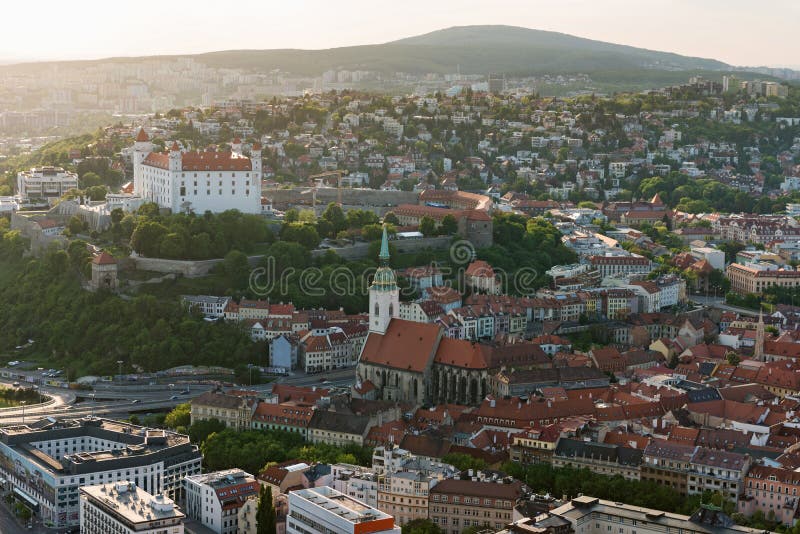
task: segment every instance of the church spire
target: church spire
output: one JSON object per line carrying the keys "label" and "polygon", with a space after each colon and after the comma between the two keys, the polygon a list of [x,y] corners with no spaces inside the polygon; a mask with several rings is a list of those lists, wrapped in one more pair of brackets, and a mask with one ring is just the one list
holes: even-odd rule
{"label": "church spire", "polygon": [[765,329],[763,319],[763,312],[760,308],[759,313],[759,319],[757,324],[756,333],[756,337],[754,351],[754,360],[759,361],[764,361],[764,345]]}
{"label": "church spire", "polygon": [[379,256],[379,259],[382,265],[387,265],[390,258],[388,243],[387,227],[384,223],[383,227],[382,238]]}

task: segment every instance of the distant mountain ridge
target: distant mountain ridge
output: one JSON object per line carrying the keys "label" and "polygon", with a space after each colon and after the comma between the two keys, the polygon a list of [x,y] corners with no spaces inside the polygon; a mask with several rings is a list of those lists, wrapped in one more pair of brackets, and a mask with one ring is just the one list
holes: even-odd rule
{"label": "distant mountain ridge", "polygon": [[194,55],[197,60],[213,66],[226,66],[261,70],[277,68],[298,74],[315,75],[330,69],[363,70],[376,70],[386,72],[435,73],[452,73],[458,69],[465,74],[484,74],[491,72],[519,75],[549,73],[553,74],[641,69],[668,70],[717,70],[730,69],[729,65],[713,59],[697,58],[586,39],[561,33],[510,26],[459,26],[381,44],[335,48],[322,50],[299,50],[295,49],[223,51]]}
{"label": "distant mountain ridge", "polygon": [[443,74],[459,72],[463,74],[503,74],[513,77],[586,73],[594,80],[612,84],[616,88],[657,87],[686,80],[690,73],[704,74],[711,72],[716,77],[735,68],[720,61],[645,49],[582,38],[562,33],[511,26],[490,25],[486,26],[457,26],[381,44],[365,45],[316,50],[286,49],[252,50],[230,50],[196,54],[109,58],[93,60],[57,61],[0,65],[4,72],[35,72],[48,65],[59,64],[75,68],[100,63],[129,63],[155,59],[192,58],[211,67],[243,69],[263,73],[276,69],[300,76],[319,76],[327,70],[355,70],[378,71],[388,75],[398,72],[417,74],[434,73]]}

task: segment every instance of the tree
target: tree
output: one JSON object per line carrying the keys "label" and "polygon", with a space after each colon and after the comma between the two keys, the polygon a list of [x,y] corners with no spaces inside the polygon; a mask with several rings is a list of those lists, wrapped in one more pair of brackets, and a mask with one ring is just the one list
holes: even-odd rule
{"label": "tree", "polygon": [[87,172],[80,177],[80,184],[84,189],[96,186],[100,186],[102,183],[102,179],[97,173],[93,172]]}
{"label": "tree", "polygon": [[441,528],[430,520],[428,519],[415,519],[402,526],[401,530],[402,534],[444,534]]}
{"label": "tree", "polygon": [[284,223],[293,223],[299,221],[299,212],[296,208],[291,208],[285,212],[284,217]]}
{"label": "tree", "polygon": [[432,218],[427,216],[423,216],[419,224],[419,230],[423,235],[428,236],[434,235],[436,228],[435,222]]}
{"label": "tree", "polygon": [[383,218],[383,222],[387,224],[392,224],[399,227],[400,223],[399,218],[392,212],[387,212]]}
{"label": "tree", "polygon": [[179,427],[189,427],[191,423],[191,407],[190,403],[182,403],[177,406],[170,412],[166,415],[164,424],[170,428],[175,429]]}
{"label": "tree", "polygon": [[257,526],[256,530],[257,534],[276,534],[276,520],[273,500],[272,495],[271,487],[267,485],[262,485],[260,491],[256,516],[256,522]]}
{"label": "tree", "polygon": [[74,214],[69,220],[67,226],[70,234],[74,236],[78,234],[83,231],[86,227],[85,223],[81,218]]}
{"label": "tree", "polygon": [[159,257],[161,241],[168,231],[167,228],[158,222],[150,220],[146,220],[137,226],[131,237],[131,247],[139,254],[149,257]]}
{"label": "tree", "polygon": [[102,185],[88,187],[85,191],[86,196],[92,201],[100,201],[105,200],[108,191],[107,187]]}
{"label": "tree", "polygon": [[739,355],[732,351],[729,351],[726,355],[726,359],[729,364],[734,366],[738,366],[738,365],[741,361],[741,359]]}
{"label": "tree", "polygon": [[116,208],[111,211],[110,216],[111,220],[113,224],[117,224],[121,223],[125,215],[124,211],[120,208]]}
{"label": "tree", "polygon": [[192,443],[200,444],[204,442],[213,434],[224,431],[227,428],[225,423],[215,419],[198,421],[191,425],[188,431],[189,436]]}
{"label": "tree", "polygon": [[244,289],[248,283],[251,269],[246,255],[238,250],[231,250],[225,257],[222,263],[223,270],[233,289]]}
{"label": "tree", "polygon": [[333,232],[334,236],[338,232],[347,228],[348,226],[348,221],[342,208],[334,202],[330,202],[322,214],[322,219],[324,219],[331,223],[333,227]]}
{"label": "tree", "polygon": [[440,228],[440,233],[447,235],[454,235],[458,230],[458,223],[453,215],[447,214],[442,220]]}

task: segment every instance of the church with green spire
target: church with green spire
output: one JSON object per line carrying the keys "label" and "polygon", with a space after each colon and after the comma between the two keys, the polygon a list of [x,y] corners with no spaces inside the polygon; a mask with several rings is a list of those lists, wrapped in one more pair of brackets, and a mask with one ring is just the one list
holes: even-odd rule
{"label": "church with green spire", "polygon": [[394,271],[389,265],[390,256],[387,230],[384,224],[379,258],[380,264],[376,272],[369,290],[369,311],[370,317],[369,326],[370,332],[385,333],[391,319],[399,317],[399,289]]}

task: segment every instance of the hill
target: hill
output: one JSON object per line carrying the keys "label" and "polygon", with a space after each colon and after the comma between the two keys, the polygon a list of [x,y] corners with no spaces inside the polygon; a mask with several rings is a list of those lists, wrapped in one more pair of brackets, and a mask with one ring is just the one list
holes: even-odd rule
{"label": "hill", "polygon": [[212,66],[221,67],[225,66],[262,70],[279,69],[306,75],[318,75],[328,69],[375,70],[386,72],[435,73],[452,73],[458,69],[465,74],[485,74],[491,72],[520,75],[526,74],[619,71],[645,69],[673,71],[678,70],[721,70],[730,68],[726,64],[712,59],[696,58],[591,40],[560,33],[508,26],[464,26],[450,28],[382,44],[345,47],[322,50],[299,50],[295,49],[222,51],[196,55],[196,59]]}

